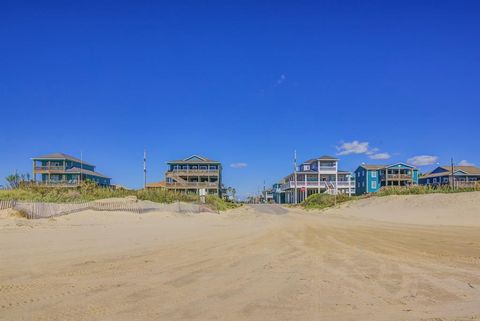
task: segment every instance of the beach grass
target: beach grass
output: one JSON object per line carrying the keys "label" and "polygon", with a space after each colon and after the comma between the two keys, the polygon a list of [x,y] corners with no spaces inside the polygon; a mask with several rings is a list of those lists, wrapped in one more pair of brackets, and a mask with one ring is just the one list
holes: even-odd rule
{"label": "beach grass", "polygon": [[346,194],[338,194],[337,196],[323,193],[319,194],[314,194],[308,197],[300,204],[303,208],[308,209],[322,209],[332,207],[338,204],[353,200],[359,198],[356,196],[350,196]]}
{"label": "beach grass", "polygon": [[32,186],[22,186],[18,188],[9,190],[0,190],[0,200],[6,200],[29,201],[55,203],[68,203],[84,201],[91,201],[110,198],[122,198],[130,196],[134,196],[141,200],[146,200],[161,203],[170,203],[178,201],[189,202],[195,202],[199,200],[197,195],[177,193],[172,191],[164,190],[133,190],[106,188],[100,187],[93,183],[89,182],[83,182],[78,188],[71,188]]}

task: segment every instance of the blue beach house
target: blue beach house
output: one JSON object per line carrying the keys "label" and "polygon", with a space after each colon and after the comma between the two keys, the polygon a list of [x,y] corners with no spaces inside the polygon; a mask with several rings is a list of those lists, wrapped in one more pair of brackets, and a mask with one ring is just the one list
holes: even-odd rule
{"label": "blue beach house", "polygon": [[355,189],[357,195],[377,192],[381,187],[388,186],[403,186],[418,185],[418,169],[411,165],[403,163],[397,163],[390,165],[375,165],[363,164],[358,167],[355,171],[356,186]]}

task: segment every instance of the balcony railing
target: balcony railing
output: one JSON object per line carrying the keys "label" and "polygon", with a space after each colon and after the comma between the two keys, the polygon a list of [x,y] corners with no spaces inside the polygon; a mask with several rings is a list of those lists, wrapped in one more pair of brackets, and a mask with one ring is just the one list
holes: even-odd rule
{"label": "balcony railing", "polygon": [[320,167],[320,171],[335,171],[336,169],[336,167],[334,166],[320,166],[319,169]]}
{"label": "balcony railing", "polygon": [[[281,188],[283,190],[294,188],[300,188],[305,187],[318,188],[318,187],[322,188],[335,187],[336,182],[334,181],[319,181],[321,182],[315,181],[298,181],[296,182],[292,181],[290,182],[286,182],[288,183],[282,185]],[[340,188],[354,188],[355,186],[355,182],[351,181],[337,181],[337,187]]]}
{"label": "balcony railing", "polygon": [[178,182],[168,182],[167,181],[166,186],[172,188],[218,188],[219,186],[218,182],[186,182],[182,183]]}
{"label": "balcony railing", "polygon": [[62,166],[35,166],[35,171],[62,171],[66,169]]}
{"label": "balcony railing", "polygon": [[410,180],[412,179],[412,175],[410,174],[387,174],[386,177],[389,180],[400,180],[398,179],[405,180]]}
{"label": "balcony railing", "polygon": [[65,180],[61,180],[55,181],[57,180],[53,180],[51,181],[38,181],[34,182],[35,185],[42,186],[51,186],[60,187],[65,186],[69,187],[76,186],[80,185],[78,180],[71,180],[67,181]]}
{"label": "balcony railing", "polygon": [[179,175],[217,175],[219,174],[219,170],[207,169],[175,169],[167,171],[167,175],[169,173],[171,173]]}

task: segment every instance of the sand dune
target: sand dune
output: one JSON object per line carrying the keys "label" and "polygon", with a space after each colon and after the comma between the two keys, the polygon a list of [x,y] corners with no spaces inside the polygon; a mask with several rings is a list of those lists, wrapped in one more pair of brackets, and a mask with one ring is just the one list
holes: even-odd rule
{"label": "sand dune", "polygon": [[310,212],[266,206],[249,206],[222,214],[193,214],[153,213],[138,215],[126,213],[85,212],[51,219],[28,221],[3,214],[0,219],[0,320],[279,320],[480,320],[480,227],[478,223],[479,193],[370,199],[325,212]]}
{"label": "sand dune", "polygon": [[350,217],[369,219],[391,222],[410,224],[435,225],[446,225],[475,226],[480,227],[480,192],[474,192],[472,193],[434,194],[379,197],[373,197],[342,205],[339,209],[334,209],[327,212],[330,214],[338,214]]}

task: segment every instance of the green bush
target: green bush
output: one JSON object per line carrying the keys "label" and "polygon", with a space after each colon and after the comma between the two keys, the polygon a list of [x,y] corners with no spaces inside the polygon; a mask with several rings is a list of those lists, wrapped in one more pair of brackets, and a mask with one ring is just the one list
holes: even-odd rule
{"label": "green bush", "polygon": [[342,203],[353,199],[355,196],[349,196],[346,194],[338,194],[336,197],[333,195],[322,193],[318,194],[314,194],[310,196],[306,199],[299,205],[307,209],[321,209],[325,208],[332,207],[336,204]]}
{"label": "green bush", "polygon": [[82,201],[90,201],[109,198],[121,198],[129,196],[135,196],[139,199],[143,200],[147,200],[160,203],[171,203],[177,201],[193,202],[198,201],[198,196],[186,194],[176,193],[172,191],[160,190],[133,190],[106,188],[100,187],[91,182],[83,182],[80,187],[72,188],[61,188],[32,185],[23,185],[17,189],[7,190],[0,190],[0,200],[38,201],[41,202],[62,203]]}
{"label": "green bush", "polygon": [[236,208],[241,206],[237,204],[232,202],[226,201],[223,199],[215,195],[207,195],[206,198],[206,204],[211,208],[214,210],[219,211],[225,211],[227,210]]}
{"label": "green bush", "polygon": [[463,188],[459,187],[455,188],[455,189],[448,185],[444,185],[435,187],[423,185],[405,186],[393,186],[383,187],[374,195],[378,196],[401,195],[415,195],[437,193],[454,193],[465,192],[480,191],[480,185],[477,184],[475,187]]}

